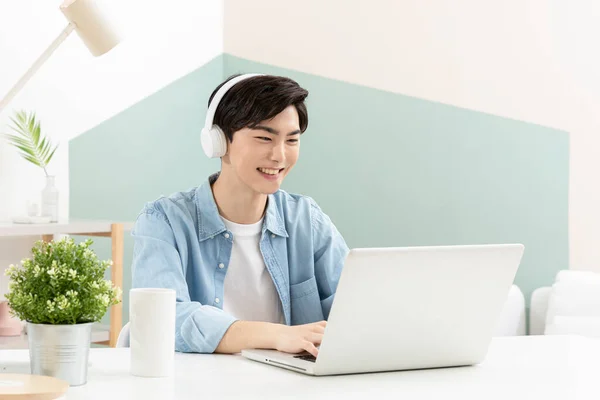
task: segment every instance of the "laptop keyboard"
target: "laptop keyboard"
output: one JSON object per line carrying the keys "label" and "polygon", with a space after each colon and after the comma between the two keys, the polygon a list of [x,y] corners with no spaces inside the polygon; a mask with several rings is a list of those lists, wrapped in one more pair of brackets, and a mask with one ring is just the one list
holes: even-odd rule
{"label": "laptop keyboard", "polygon": [[316,359],[313,355],[309,354],[305,354],[301,355],[298,355],[293,357],[296,358],[301,359],[306,361],[315,362],[316,360]]}

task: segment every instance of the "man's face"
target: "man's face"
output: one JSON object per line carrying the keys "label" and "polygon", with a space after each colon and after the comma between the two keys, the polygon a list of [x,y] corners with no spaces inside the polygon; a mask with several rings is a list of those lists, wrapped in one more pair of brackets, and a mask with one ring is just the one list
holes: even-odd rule
{"label": "man's face", "polygon": [[276,192],[282,183],[284,178],[290,171],[296,163],[299,155],[300,139],[299,118],[295,106],[291,105],[270,120],[263,121],[254,128],[244,128],[234,133],[233,141],[228,144],[228,152],[223,158],[223,163],[229,167],[240,183],[245,185],[254,191],[263,194],[270,194]]}

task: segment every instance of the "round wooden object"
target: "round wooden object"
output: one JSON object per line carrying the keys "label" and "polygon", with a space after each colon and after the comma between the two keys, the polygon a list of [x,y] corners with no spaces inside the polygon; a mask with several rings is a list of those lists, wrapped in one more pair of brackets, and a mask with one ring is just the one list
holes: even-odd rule
{"label": "round wooden object", "polygon": [[0,374],[0,399],[14,400],[54,400],[64,396],[69,387],[68,382],[55,378],[46,376],[23,374]]}

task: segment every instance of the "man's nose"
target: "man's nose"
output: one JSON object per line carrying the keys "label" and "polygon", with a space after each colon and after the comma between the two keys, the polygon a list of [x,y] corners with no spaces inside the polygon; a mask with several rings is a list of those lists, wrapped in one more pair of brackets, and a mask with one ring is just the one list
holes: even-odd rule
{"label": "man's nose", "polygon": [[272,149],[271,157],[272,161],[283,162],[285,158],[285,151],[284,144],[279,144],[275,143]]}

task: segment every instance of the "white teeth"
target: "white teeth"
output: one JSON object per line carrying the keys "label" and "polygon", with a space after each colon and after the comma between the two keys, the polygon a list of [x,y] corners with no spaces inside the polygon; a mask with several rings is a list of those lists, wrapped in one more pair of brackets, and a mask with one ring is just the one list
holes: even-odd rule
{"label": "white teeth", "polygon": [[259,168],[259,172],[260,171],[267,174],[274,175],[278,174],[279,172],[279,170],[275,169],[269,169]]}

